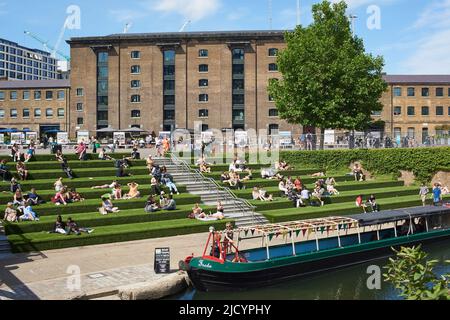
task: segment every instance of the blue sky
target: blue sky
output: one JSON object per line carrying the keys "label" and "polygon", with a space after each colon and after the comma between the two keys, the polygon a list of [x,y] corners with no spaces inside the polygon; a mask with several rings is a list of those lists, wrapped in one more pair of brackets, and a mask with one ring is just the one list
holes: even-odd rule
{"label": "blue sky", "polygon": [[[186,31],[228,30],[252,30],[269,29],[269,0],[77,0],[40,1],[24,0],[16,1],[0,0],[0,37],[28,46],[42,49],[42,45],[22,33],[26,30],[30,30],[52,44],[56,43],[67,16],[66,10],[71,5],[78,5],[81,11],[81,29],[65,30],[64,37],[104,35],[122,32],[126,23],[131,22],[130,32],[177,32],[187,20],[193,21],[187,26]],[[349,13],[356,15],[355,28],[356,34],[364,39],[367,50],[376,55],[384,55],[386,64],[385,71],[391,74],[437,74],[450,73],[450,0],[346,0],[349,6]],[[296,8],[297,0],[272,0],[272,29],[293,29],[296,24]],[[370,5],[376,5],[380,13],[380,29],[369,29],[366,21],[372,17],[367,12]],[[319,0],[301,0],[301,22],[306,25],[311,22],[311,6]],[[68,45],[64,41],[59,48],[63,51],[69,52]]]}

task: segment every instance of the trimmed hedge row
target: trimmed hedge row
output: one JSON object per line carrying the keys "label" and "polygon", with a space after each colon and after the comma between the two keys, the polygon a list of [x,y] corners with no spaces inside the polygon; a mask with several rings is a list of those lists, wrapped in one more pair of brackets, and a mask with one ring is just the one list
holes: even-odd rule
{"label": "trimmed hedge row", "polygon": [[214,226],[217,229],[224,229],[227,222],[233,222],[232,220],[214,221],[206,223],[196,220],[170,220],[162,222],[153,222],[123,225],[99,227],[93,233],[88,235],[84,234],[79,236],[72,235],[68,236],[56,234],[37,233],[12,235],[8,237],[13,252],[32,252],[57,249],[72,247],[103,244],[117,242],[123,242],[146,239],[167,237],[204,232],[208,232],[210,226]]}
{"label": "trimmed hedge row", "polygon": [[[70,168],[75,169],[101,168],[110,167],[114,167],[114,161],[110,160],[106,160],[104,161],[100,160],[80,161],[69,161],[68,163]],[[41,161],[39,162],[31,162],[25,163],[27,169],[31,171],[38,170],[50,170],[52,169],[61,171],[61,164],[56,161]],[[145,166],[146,162],[143,160],[133,160],[132,163],[133,166]],[[7,165],[12,172],[16,172],[15,163],[9,162]]]}
{"label": "trimmed hedge row", "polygon": [[280,155],[282,159],[290,163],[312,165],[328,169],[338,169],[347,168],[353,161],[360,161],[365,169],[373,173],[384,174],[398,174],[400,170],[413,171],[418,181],[430,181],[434,173],[440,168],[450,167],[450,147],[439,147],[437,148],[416,148],[376,149],[335,150],[311,151],[282,151]]}

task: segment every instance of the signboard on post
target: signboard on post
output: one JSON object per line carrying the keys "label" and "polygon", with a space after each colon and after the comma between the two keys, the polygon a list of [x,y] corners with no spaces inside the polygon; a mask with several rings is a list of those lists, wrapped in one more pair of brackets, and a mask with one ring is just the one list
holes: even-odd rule
{"label": "signboard on post", "polygon": [[289,131],[279,131],[279,142],[281,147],[291,146],[292,144],[292,133]]}
{"label": "signboard on post", "polygon": [[37,132],[26,132],[25,135],[26,144],[30,144],[31,142],[32,141],[37,144],[38,136]]}
{"label": "signboard on post", "polygon": [[248,133],[245,131],[235,131],[235,143],[237,146],[238,147],[247,147],[248,145]]}
{"label": "signboard on post", "polygon": [[89,144],[89,132],[87,131],[78,131],[77,134],[77,143],[79,143],[83,142],[87,144],[88,142]]}
{"label": "signboard on post", "polygon": [[126,133],[124,132],[114,132],[113,135],[113,140],[114,142],[118,141],[118,145],[121,146],[127,145],[126,144]]}
{"label": "signboard on post", "polygon": [[25,142],[25,134],[22,132],[14,132],[10,134],[11,138],[11,144],[24,144]]}
{"label": "signboard on post", "polygon": [[154,263],[154,267],[155,273],[159,274],[164,273],[170,273],[170,248],[156,248],[155,250]]}
{"label": "signboard on post", "polygon": [[330,145],[335,144],[335,130],[325,130],[324,135],[324,144]]}
{"label": "signboard on post", "polygon": [[0,134],[0,144],[4,144],[4,134]]}
{"label": "signboard on post", "polygon": [[57,143],[63,145],[69,144],[70,140],[69,142],[68,133],[66,132],[58,132],[57,135]]}

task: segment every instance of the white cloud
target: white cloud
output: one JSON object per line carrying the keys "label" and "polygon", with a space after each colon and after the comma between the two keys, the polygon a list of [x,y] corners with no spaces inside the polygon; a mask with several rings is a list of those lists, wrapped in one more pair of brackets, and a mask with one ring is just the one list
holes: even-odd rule
{"label": "white cloud", "polygon": [[403,65],[403,69],[408,73],[419,74],[450,74],[450,42],[447,40],[450,39],[450,29],[437,32],[434,35],[423,40],[417,48],[416,52],[406,59]]}
{"label": "white cloud", "polygon": [[126,9],[113,9],[109,11],[110,15],[112,15],[116,21],[123,23],[124,22],[129,22],[146,17],[149,13],[144,11],[138,11]]}
{"label": "white cloud", "polygon": [[169,14],[174,13],[181,15],[186,19],[194,22],[202,19],[206,17],[214,15],[221,6],[221,0],[158,0],[156,1],[151,1],[149,4],[151,5],[150,9],[152,10],[161,12]]}
{"label": "white cloud", "polygon": [[424,10],[419,17],[415,22],[412,27],[412,29],[419,29],[427,27],[438,28],[446,28],[450,27],[450,0],[441,0],[439,1],[435,1]]}
{"label": "white cloud", "polygon": [[[377,5],[391,4],[400,0],[344,0],[347,4],[349,9],[354,9],[358,8],[362,6]],[[331,0],[331,2],[336,3],[342,1],[340,0]]]}

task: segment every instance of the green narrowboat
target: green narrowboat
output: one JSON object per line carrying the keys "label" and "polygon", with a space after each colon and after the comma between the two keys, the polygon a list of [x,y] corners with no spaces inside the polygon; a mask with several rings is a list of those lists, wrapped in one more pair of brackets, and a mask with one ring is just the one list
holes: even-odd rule
{"label": "green narrowboat", "polygon": [[[333,217],[247,227],[217,231],[211,228],[202,257],[191,256],[180,262],[180,268],[186,270],[196,289],[202,291],[239,291],[268,285],[296,277],[300,277],[361,263],[392,255],[392,247],[396,248],[445,240],[450,238],[450,208],[445,206],[438,207],[420,207],[341,217]],[[245,241],[258,243],[257,247],[240,250]]]}

